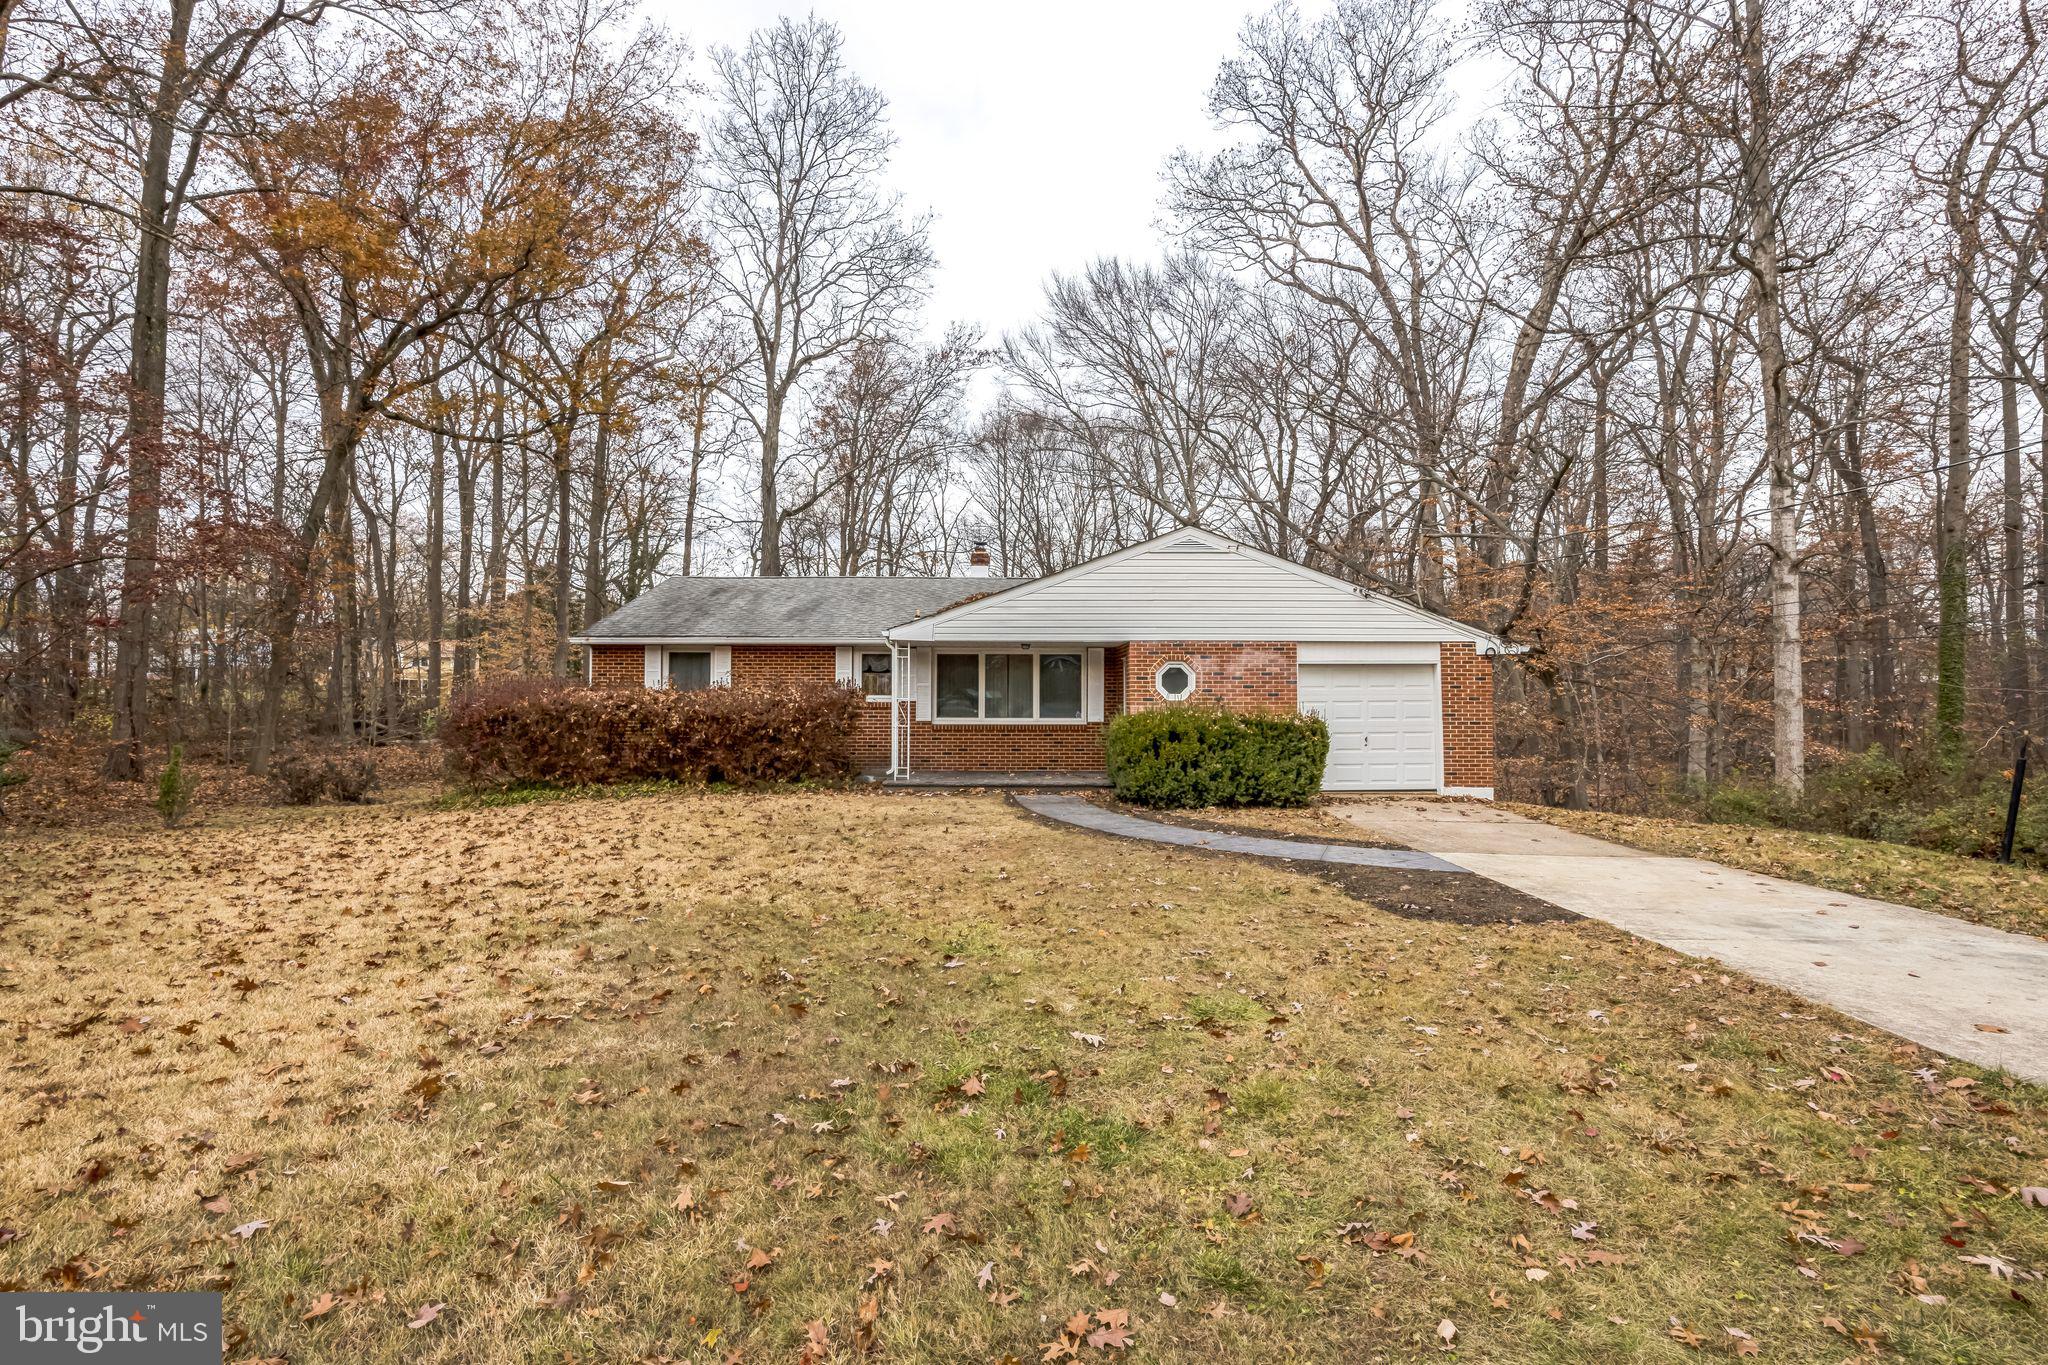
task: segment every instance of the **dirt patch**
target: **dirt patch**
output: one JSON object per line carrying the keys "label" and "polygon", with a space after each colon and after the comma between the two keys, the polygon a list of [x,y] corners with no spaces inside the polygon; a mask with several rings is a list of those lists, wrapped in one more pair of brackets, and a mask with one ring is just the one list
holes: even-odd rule
{"label": "dirt patch", "polygon": [[1324,863],[1302,864],[1283,861],[1283,865],[1306,871],[1377,908],[1405,918],[1475,925],[1566,922],[1583,919],[1577,914],[1474,873],[1451,873]]}
{"label": "dirt patch", "polygon": [[[1577,914],[1479,875],[1263,857],[1213,849],[1188,848],[1188,852],[1222,858],[1251,858],[1317,877],[1358,900],[1403,918],[1470,925],[1556,923],[1582,919]],[[1193,829],[1271,839],[1277,842],[1331,845],[1387,850],[1405,849],[1397,843],[1282,833],[1256,824],[1182,816],[1165,818],[1153,811],[1097,796],[1094,803],[1136,818]],[[1030,818],[1054,825],[1061,824],[1018,806]]]}

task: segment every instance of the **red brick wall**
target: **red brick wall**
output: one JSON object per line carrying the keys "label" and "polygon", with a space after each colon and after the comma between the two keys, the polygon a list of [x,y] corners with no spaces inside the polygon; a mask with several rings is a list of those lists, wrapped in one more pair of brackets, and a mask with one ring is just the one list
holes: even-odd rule
{"label": "red brick wall", "polygon": [[836,673],[836,648],[829,645],[733,645],[731,649],[731,683],[736,688],[770,686],[803,683],[833,683]]}
{"label": "red brick wall", "polygon": [[645,648],[639,645],[592,645],[591,650],[590,680],[593,686],[609,688],[644,686],[645,678],[644,666]]}
{"label": "red brick wall", "polygon": [[1123,674],[1124,702],[1133,713],[1170,704],[1157,693],[1156,672],[1167,662],[1185,662],[1195,670],[1196,688],[1189,700],[1245,711],[1290,712],[1297,708],[1297,646],[1292,642],[1247,641],[1133,641],[1129,646]]}
{"label": "red brick wall", "polygon": [[911,724],[909,764],[913,772],[953,771],[974,772],[1101,772],[1105,766],[1102,723],[1061,724],[965,723],[938,724],[917,720]]}
{"label": "red brick wall", "polygon": [[1440,676],[1442,689],[1444,778],[1446,787],[1494,787],[1495,746],[1492,659],[1480,656],[1472,644],[1446,643],[1440,646]]}

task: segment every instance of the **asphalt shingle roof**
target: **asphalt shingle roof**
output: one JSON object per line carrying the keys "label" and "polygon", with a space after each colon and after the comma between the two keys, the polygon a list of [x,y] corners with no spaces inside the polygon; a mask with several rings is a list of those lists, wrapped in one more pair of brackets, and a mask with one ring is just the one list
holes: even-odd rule
{"label": "asphalt shingle roof", "polygon": [[593,640],[691,638],[718,640],[793,640],[817,642],[857,642],[881,639],[888,629],[955,604],[968,597],[995,592],[1032,580],[985,577],[815,577],[745,578],[681,576],[668,579],[580,633]]}

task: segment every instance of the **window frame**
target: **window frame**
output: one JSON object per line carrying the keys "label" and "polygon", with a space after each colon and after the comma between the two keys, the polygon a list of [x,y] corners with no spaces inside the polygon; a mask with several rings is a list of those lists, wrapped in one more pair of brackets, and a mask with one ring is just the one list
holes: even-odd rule
{"label": "window frame", "polygon": [[[861,690],[864,702],[886,704],[896,701],[897,668],[894,649],[875,650],[856,646],[852,650],[852,673],[855,687]],[[869,656],[878,656],[888,661],[889,692],[885,693],[869,693],[865,691],[865,663]]]}
{"label": "window frame", "polygon": [[[1199,686],[1199,674],[1193,664],[1185,660],[1176,658],[1162,661],[1155,670],[1154,677],[1155,694],[1164,701],[1175,704],[1186,701],[1194,695]],[[1163,676],[1169,668],[1179,668],[1187,675],[1188,683],[1186,689],[1177,695],[1170,693],[1164,685]]]}
{"label": "window frame", "polygon": [[[1089,700],[1087,650],[1083,646],[1052,646],[1026,647],[955,648],[933,647],[930,665],[930,723],[941,725],[1073,726],[1091,724],[1087,717]],[[987,659],[991,656],[1031,655],[1032,714],[1028,716],[987,717]],[[1070,717],[1042,716],[1042,660],[1047,655],[1075,657],[1080,670],[1081,689],[1077,715]],[[959,656],[976,658],[976,716],[943,716],[939,714],[939,675],[941,658]]]}
{"label": "window frame", "polygon": [[[662,690],[684,691],[707,690],[715,685],[716,661],[715,651],[707,647],[703,649],[689,648],[666,648],[663,654]],[[701,655],[705,661],[705,682],[701,688],[678,688],[674,680],[674,660],[677,655]]]}

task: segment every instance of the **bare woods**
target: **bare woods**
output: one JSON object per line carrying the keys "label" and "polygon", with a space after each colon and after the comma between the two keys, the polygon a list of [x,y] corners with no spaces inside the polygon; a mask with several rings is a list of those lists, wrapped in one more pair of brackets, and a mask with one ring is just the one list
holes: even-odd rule
{"label": "bare woods", "polygon": [[0,28],[0,727],[103,744],[108,775],[133,778],[170,741],[260,770],[281,742],[414,736],[485,677],[575,675],[574,632],[670,572],[945,573],[968,539],[987,539],[1004,574],[1044,573],[1182,522],[1198,522],[1506,636],[1529,651],[1503,669],[1505,771],[1513,791],[1543,799],[1620,805],[1746,772],[1796,792],[1812,767],[1873,750],[1953,773],[1994,771],[2020,733],[2048,730],[2048,53],[2024,0],[1956,0],[1940,5],[1510,0],[1451,17],[1415,0],[1284,6],[1249,16],[1179,154],[1164,148],[1158,257],[1079,262],[1048,280],[1040,316],[995,335],[929,316],[930,224],[890,189],[890,111],[825,21],[784,22],[700,56],[626,5],[18,0]]}

